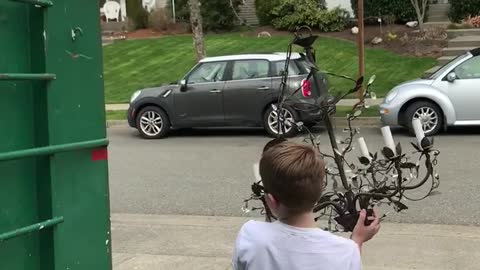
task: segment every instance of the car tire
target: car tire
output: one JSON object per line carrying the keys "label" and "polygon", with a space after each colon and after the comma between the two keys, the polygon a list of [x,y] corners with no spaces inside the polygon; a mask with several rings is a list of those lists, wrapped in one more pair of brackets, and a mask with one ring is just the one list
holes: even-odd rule
{"label": "car tire", "polygon": [[154,106],[147,106],[141,110],[138,114],[136,119],[136,123],[137,129],[142,137],[146,139],[157,139],[166,137],[169,132],[170,128],[170,121],[167,115],[161,108]]}
{"label": "car tire", "polygon": [[427,101],[418,101],[413,103],[406,109],[405,116],[405,124],[409,130],[410,134],[414,135],[414,132],[412,123],[413,119],[420,118],[422,122],[426,136],[431,136],[436,134],[440,131],[443,126],[443,114],[439,106],[431,102]]}
{"label": "car tire", "polygon": [[[277,120],[275,119],[277,115],[273,106],[269,106],[265,111],[263,117],[263,125],[269,136],[274,137],[279,137],[278,131],[278,125],[276,124]],[[284,114],[286,114],[288,119],[296,123],[298,118],[297,113],[292,109],[288,107],[283,107]],[[288,138],[296,135],[298,131],[295,125],[291,125],[290,127],[287,127],[287,132],[279,136]],[[277,127],[277,129],[274,128]]]}

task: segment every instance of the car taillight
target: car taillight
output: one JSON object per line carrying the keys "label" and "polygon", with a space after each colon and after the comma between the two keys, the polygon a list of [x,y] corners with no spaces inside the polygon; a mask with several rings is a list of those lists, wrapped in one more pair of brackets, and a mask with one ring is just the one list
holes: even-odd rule
{"label": "car taillight", "polygon": [[311,86],[311,82],[308,80],[305,79],[301,81],[301,88],[303,97],[307,97],[307,98],[312,96]]}

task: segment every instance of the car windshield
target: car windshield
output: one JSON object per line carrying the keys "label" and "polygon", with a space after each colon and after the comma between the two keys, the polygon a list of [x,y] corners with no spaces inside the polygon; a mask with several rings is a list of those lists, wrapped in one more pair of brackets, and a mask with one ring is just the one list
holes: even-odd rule
{"label": "car windshield", "polygon": [[451,61],[446,64],[439,69],[428,77],[428,79],[434,80],[436,79],[443,74],[446,70],[450,69],[470,56],[470,53],[466,53],[461,55],[460,55],[455,58]]}

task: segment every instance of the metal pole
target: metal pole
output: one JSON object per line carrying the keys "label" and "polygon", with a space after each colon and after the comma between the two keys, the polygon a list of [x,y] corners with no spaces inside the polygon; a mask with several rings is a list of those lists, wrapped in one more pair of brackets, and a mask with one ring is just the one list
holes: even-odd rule
{"label": "metal pole", "polygon": [[[343,157],[338,153],[342,151],[338,147],[336,139],[335,130],[334,130],[331,118],[328,114],[328,110],[324,110],[327,114],[324,117],[324,123],[327,130],[332,148],[335,161],[336,165],[337,165],[342,185],[344,189],[349,190],[349,186],[345,172],[344,167],[344,162]],[[313,76],[312,76],[315,88],[316,89],[320,90],[320,83],[317,76],[318,68],[317,68],[313,54],[313,48],[305,48],[306,54],[310,61],[314,64],[312,70]]]}
{"label": "metal pole", "polygon": [[[357,15],[359,32],[358,41],[358,48],[359,70],[359,77],[365,76],[365,66],[364,49],[365,43],[364,22],[364,1],[362,0],[358,0],[358,10]],[[365,91],[364,87],[361,87],[358,91],[358,98],[362,101],[363,101],[364,95],[364,91]]]}
{"label": "metal pole", "polygon": [[173,23],[176,24],[176,19],[175,4],[175,0],[171,0],[172,2],[172,11]]}

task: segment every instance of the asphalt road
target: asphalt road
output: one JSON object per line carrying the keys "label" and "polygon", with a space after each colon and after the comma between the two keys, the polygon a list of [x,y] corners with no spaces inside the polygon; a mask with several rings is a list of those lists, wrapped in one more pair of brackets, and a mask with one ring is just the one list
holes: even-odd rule
{"label": "asphalt road", "polygon": [[[217,130],[188,130],[176,131],[168,138],[161,140],[142,140],[135,130],[125,127],[112,127],[107,130],[110,141],[109,152],[111,207],[113,213],[169,214],[241,216],[242,200],[250,195],[250,186],[253,181],[252,165],[259,157],[262,148],[269,138],[265,137],[263,131],[257,129]],[[438,168],[441,179],[441,183],[438,194],[420,202],[408,202],[409,210],[401,214],[391,213],[386,220],[392,222],[442,224],[480,225],[480,181],[478,172],[480,168],[480,128],[462,128],[443,133],[435,138],[435,147],[441,151]],[[371,151],[380,149],[383,143],[379,129],[366,128],[361,130],[361,136],[364,136]],[[404,149],[412,149],[408,142],[414,140],[402,130],[393,130],[395,141],[401,141]],[[324,139],[325,147],[329,147],[326,133],[319,129],[319,133]]]}

